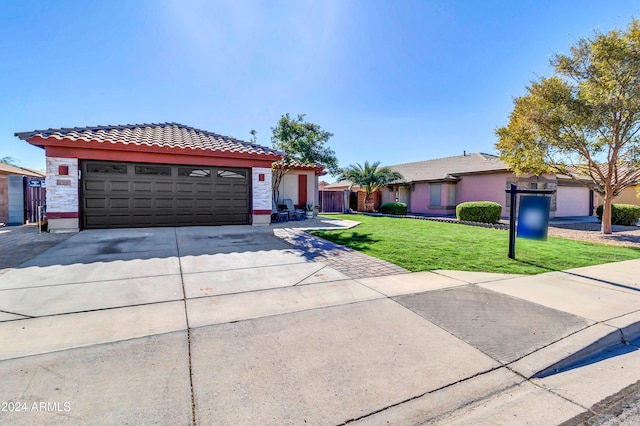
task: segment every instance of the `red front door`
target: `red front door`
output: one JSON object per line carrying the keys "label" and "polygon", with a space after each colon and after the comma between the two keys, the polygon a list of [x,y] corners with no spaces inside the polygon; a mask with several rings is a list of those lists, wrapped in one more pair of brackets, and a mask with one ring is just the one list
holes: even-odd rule
{"label": "red front door", "polygon": [[304,208],[305,205],[307,201],[307,175],[298,175],[298,203],[300,208]]}

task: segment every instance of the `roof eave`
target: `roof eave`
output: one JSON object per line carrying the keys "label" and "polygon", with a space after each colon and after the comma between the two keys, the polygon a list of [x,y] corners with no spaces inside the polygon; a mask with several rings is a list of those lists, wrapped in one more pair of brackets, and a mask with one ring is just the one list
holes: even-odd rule
{"label": "roof eave", "polygon": [[69,148],[103,149],[104,150],[144,152],[160,152],[170,154],[177,154],[218,156],[247,159],[256,159],[275,162],[283,158],[282,156],[274,153],[247,153],[231,151],[213,150],[208,150],[197,148],[170,147],[155,145],[145,145],[129,144],[122,142],[104,142],[96,140],[72,140],[68,138],[60,138],[54,137],[44,138],[37,135],[25,140],[31,144],[43,148],[50,146]]}

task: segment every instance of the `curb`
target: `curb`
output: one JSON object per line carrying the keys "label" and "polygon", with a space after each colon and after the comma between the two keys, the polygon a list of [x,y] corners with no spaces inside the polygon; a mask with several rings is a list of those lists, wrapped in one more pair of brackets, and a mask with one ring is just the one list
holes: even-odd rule
{"label": "curb", "polygon": [[[579,366],[592,360],[596,360],[598,356],[618,345],[637,346],[630,343],[640,337],[640,320],[621,328],[615,328],[615,330],[608,333],[574,353],[543,369],[530,376],[530,378],[544,378]],[[584,334],[593,330],[595,326],[601,325],[604,323],[598,323],[588,327],[572,336],[579,338],[581,333]],[[551,345],[550,348],[567,339],[566,338]]]}

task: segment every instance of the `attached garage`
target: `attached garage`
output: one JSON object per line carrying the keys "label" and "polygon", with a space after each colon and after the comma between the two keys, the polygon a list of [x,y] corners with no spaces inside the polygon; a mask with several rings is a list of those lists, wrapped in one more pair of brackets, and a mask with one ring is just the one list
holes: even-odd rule
{"label": "attached garage", "polygon": [[570,182],[559,182],[557,188],[557,208],[555,213],[555,217],[589,216],[593,215],[593,193],[585,186]]}
{"label": "attached garage", "polygon": [[135,227],[211,225],[250,225],[250,169],[242,168],[111,162],[95,161],[81,161],[81,210],[82,224],[85,229]]}
{"label": "attached garage", "polygon": [[284,154],[270,148],[175,123],[64,128],[15,133],[18,137],[46,150],[47,217],[51,231],[76,231],[80,229],[153,227],[159,226],[266,225],[270,223],[272,208],[272,164],[282,159]]}

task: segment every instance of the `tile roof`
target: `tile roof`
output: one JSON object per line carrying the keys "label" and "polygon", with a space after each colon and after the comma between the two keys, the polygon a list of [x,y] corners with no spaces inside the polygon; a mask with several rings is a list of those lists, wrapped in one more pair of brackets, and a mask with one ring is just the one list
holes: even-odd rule
{"label": "tile roof", "polygon": [[287,157],[280,160],[275,163],[278,168],[306,169],[317,170],[322,170],[325,168],[319,164],[306,163],[296,159],[292,157]]}
{"label": "tile roof", "polygon": [[334,189],[345,189],[351,187],[356,189],[360,187],[358,185],[354,185],[352,186],[352,183],[348,180],[339,180],[341,181],[337,181],[324,186],[329,190]]}
{"label": "tile roof", "polygon": [[12,165],[4,163],[0,163],[0,173],[4,173],[11,174],[27,176],[40,177],[44,177],[46,173],[39,171],[35,170]]}
{"label": "tile roof", "polygon": [[21,139],[28,141],[36,136],[46,139],[68,140],[82,142],[96,141],[102,143],[107,143],[142,146],[170,148],[188,149],[274,156],[281,157],[284,153],[264,146],[175,123],[155,123],[150,124],[135,124],[66,128],[39,130],[28,132],[18,132],[14,134]]}
{"label": "tile roof", "polygon": [[463,155],[442,158],[408,163],[385,166],[403,175],[403,182],[426,181],[453,178],[460,174],[467,174],[487,172],[505,172],[509,171],[508,166],[503,162],[497,156],[483,153],[472,153]]}

